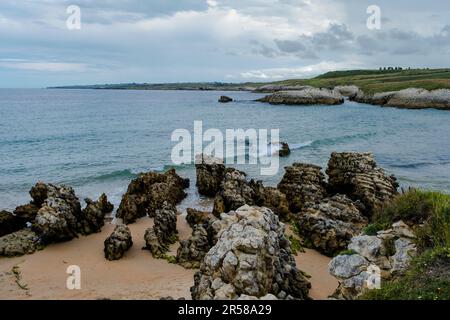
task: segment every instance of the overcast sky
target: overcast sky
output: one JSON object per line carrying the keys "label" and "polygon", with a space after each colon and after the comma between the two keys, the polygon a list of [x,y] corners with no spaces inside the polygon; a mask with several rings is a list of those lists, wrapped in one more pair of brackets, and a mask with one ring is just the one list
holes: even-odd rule
{"label": "overcast sky", "polygon": [[[0,87],[41,87],[57,85],[144,82],[220,81],[232,82],[263,81],[308,77],[332,70],[363,68],[377,68],[381,66],[426,67],[450,67],[450,0],[411,1],[403,0],[195,0],[21,0],[0,0]],[[369,16],[366,11],[369,5],[378,5],[381,10],[381,30],[369,30],[365,24]],[[81,30],[69,30],[65,24],[69,16],[66,11],[71,4],[81,8]]]}

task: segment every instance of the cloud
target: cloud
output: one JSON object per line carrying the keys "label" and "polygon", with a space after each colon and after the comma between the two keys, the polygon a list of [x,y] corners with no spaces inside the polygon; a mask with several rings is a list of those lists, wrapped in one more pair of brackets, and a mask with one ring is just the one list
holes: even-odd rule
{"label": "cloud", "polygon": [[21,59],[0,59],[0,67],[5,68],[13,69],[34,71],[55,72],[85,72],[88,68],[87,64],[75,63],[60,62],[38,61],[28,61]]}

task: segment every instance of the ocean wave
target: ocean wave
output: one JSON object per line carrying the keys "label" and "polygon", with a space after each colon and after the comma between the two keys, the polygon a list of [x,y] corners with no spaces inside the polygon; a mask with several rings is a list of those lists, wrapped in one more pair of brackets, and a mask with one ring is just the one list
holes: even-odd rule
{"label": "ocean wave", "polygon": [[391,167],[396,168],[413,169],[430,166],[442,166],[449,165],[450,163],[450,161],[446,161],[444,162],[418,162],[414,163],[398,164],[387,164]]}

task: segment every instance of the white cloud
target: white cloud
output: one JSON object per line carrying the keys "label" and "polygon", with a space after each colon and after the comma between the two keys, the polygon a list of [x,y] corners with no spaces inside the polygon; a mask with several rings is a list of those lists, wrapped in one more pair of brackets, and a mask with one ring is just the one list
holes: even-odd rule
{"label": "white cloud", "polygon": [[35,71],[60,72],[81,72],[85,71],[89,68],[86,64],[76,63],[58,62],[38,61],[28,61],[21,59],[0,59],[0,67],[13,69]]}

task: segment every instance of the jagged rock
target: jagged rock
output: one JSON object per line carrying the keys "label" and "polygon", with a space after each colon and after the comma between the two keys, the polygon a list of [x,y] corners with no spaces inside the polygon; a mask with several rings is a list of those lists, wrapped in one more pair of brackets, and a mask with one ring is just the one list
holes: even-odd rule
{"label": "jagged rock", "polygon": [[263,98],[256,100],[262,102],[267,102],[271,104],[300,105],[315,105],[319,104],[324,105],[338,105],[344,103],[344,98],[338,91],[321,88],[311,88],[304,88],[303,90],[293,91],[284,91],[276,92]]}
{"label": "jagged rock", "polygon": [[30,195],[33,200],[32,203],[39,207],[41,207],[47,197],[47,186],[45,183],[39,182],[30,190]]}
{"label": "jagged rock", "polygon": [[39,207],[32,203],[24,205],[20,206],[18,206],[14,211],[14,215],[22,220],[26,223],[32,223],[34,220],[39,210]]}
{"label": "jagged rock", "polygon": [[101,211],[105,214],[111,213],[114,209],[114,205],[109,202],[107,197],[104,193],[99,197],[98,202],[98,206]]}
{"label": "jagged rock", "polygon": [[282,157],[286,157],[290,155],[291,151],[288,144],[285,142],[281,142],[281,147],[279,151],[279,156]]}
{"label": "jagged rock", "polygon": [[177,251],[177,263],[188,269],[195,268],[199,268],[202,261],[205,256],[212,246],[208,232],[203,224],[198,224],[194,226],[192,236],[188,240],[184,240],[180,242],[180,246]]}
{"label": "jagged rock", "polygon": [[285,194],[291,211],[295,213],[300,211],[309,204],[313,204],[323,199],[326,195],[326,188],[325,177],[321,170],[321,167],[309,164],[295,163],[293,165],[285,168],[286,171],[281,181],[278,185],[278,189]]}
{"label": "jagged rock", "polygon": [[415,234],[414,233],[408,225],[401,220],[392,225],[392,229],[394,234],[399,237],[414,239],[415,238]]}
{"label": "jagged rock", "polygon": [[300,299],[307,299],[310,284],[296,267],[294,258],[291,254],[290,245],[284,234],[284,225],[280,223],[277,216],[270,210],[266,208],[243,206],[236,211],[222,214],[221,219],[214,222],[215,228],[219,230],[217,243],[207,253],[198,272],[194,275],[194,285],[191,289],[192,298],[196,300],[219,299],[237,299],[249,296],[259,298],[271,294],[281,299],[293,298]]}
{"label": "jagged rock", "polygon": [[207,224],[211,218],[211,213],[197,210],[192,208],[187,208],[187,213],[186,220],[192,229],[193,228],[198,224]]}
{"label": "jagged rock", "polygon": [[174,168],[162,174],[153,172],[142,174],[131,182],[126,193],[123,197],[116,216],[122,219],[123,223],[127,224],[135,222],[137,219],[145,216],[154,217],[156,210],[161,209],[166,200],[169,204],[175,205],[185,198],[186,194],[183,189],[189,187],[189,180],[181,178],[176,173]]}
{"label": "jagged rock", "polygon": [[200,194],[207,196],[214,197],[219,190],[225,173],[225,167],[222,160],[217,158],[201,155],[201,161],[196,162],[196,185]]}
{"label": "jagged rock", "polygon": [[261,181],[247,180],[245,173],[233,168],[227,168],[225,171],[225,176],[220,187],[219,191],[216,195],[214,202],[213,214],[217,217],[222,213],[237,209],[246,204],[249,205],[254,205],[267,207],[271,209],[282,218],[288,217],[289,213],[288,203],[285,195],[274,188],[270,187],[264,187]]}
{"label": "jagged rock", "polygon": [[[348,246],[348,250],[355,253],[351,255],[338,255],[329,263],[329,270],[332,275],[338,279],[339,285],[332,297],[339,299],[347,299],[349,300],[358,298],[367,287],[367,281],[374,271],[377,269],[379,281],[402,275],[409,265],[412,259],[416,254],[417,250],[415,245],[410,238],[406,238],[395,232],[393,228],[378,232],[376,236],[360,235],[353,238]],[[402,225],[400,222],[394,225]],[[408,232],[408,237],[411,236]]]}
{"label": "jagged rock", "polygon": [[415,244],[409,240],[404,238],[400,238],[394,241],[395,249],[395,254],[390,257],[390,261],[392,268],[390,271],[393,275],[400,274],[408,267],[411,261],[412,257],[416,255],[417,250]]}
{"label": "jagged rock", "polygon": [[226,103],[234,101],[233,100],[232,98],[225,96],[221,96],[218,101],[218,102],[222,103]]}
{"label": "jagged rock", "polygon": [[7,211],[1,211],[0,214],[0,237],[12,233],[21,229],[25,227],[26,225],[24,221],[11,213]]}
{"label": "jagged rock", "polygon": [[32,231],[28,229],[24,229],[19,231],[0,237],[0,256],[8,257],[21,256],[27,254],[31,254],[40,248],[39,237]]}
{"label": "jagged rock", "polygon": [[352,238],[361,232],[362,228],[367,224],[367,219],[361,215],[357,204],[356,204],[345,196],[341,195],[336,195],[332,197],[324,199],[319,203],[312,205],[297,215],[296,214],[298,229],[300,234],[309,246],[329,256],[332,256],[346,248]]}
{"label": "jagged rock", "polygon": [[392,200],[397,193],[398,184],[394,176],[387,176],[383,170],[377,166],[372,153],[361,153],[345,152],[341,153],[333,152],[329,161],[326,172],[329,177],[329,184],[330,192],[345,194],[354,200],[359,200],[364,204],[365,208],[364,213],[369,217],[373,214],[374,210],[379,209],[386,202]]}
{"label": "jagged rock", "polygon": [[86,198],[85,201],[87,205],[82,211],[81,217],[78,226],[78,231],[84,235],[88,235],[94,233],[100,232],[102,227],[104,226],[105,214],[102,210],[104,203],[100,203],[100,199],[96,202],[95,202],[88,198]]}
{"label": "jagged rock", "polygon": [[154,226],[146,230],[144,237],[146,244],[145,250],[146,248],[151,252],[153,256],[159,258],[163,256],[168,250],[170,245],[176,242],[178,238],[177,233],[176,225],[177,219],[177,213],[176,208],[171,205],[164,203],[164,208],[157,210],[154,219]]}
{"label": "jagged rock", "polygon": [[106,259],[111,261],[114,260],[118,260],[122,258],[125,253],[133,244],[130,229],[125,225],[117,225],[112,233],[104,242],[104,254]]}
{"label": "jagged rock", "polygon": [[[43,242],[47,243],[55,241],[62,241],[69,240],[77,236],[78,230],[78,224],[81,219],[81,210],[80,203],[72,188],[64,185],[58,186],[55,185],[38,183],[30,193],[35,195],[34,199],[35,203],[41,202],[44,193],[48,197],[42,202],[42,206],[39,210],[33,223],[33,229],[40,237]],[[45,189],[45,193],[41,190]]]}

